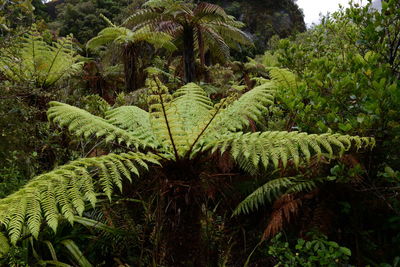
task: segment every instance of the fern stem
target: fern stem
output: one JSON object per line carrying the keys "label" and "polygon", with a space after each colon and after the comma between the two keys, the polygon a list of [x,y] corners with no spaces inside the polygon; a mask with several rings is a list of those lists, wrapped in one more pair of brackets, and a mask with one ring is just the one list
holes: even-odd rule
{"label": "fern stem", "polygon": [[174,141],[169,123],[166,113],[166,111],[163,99],[161,93],[161,88],[158,83],[154,75],[153,78],[157,87],[158,87],[159,93],[160,103],[162,107],[164,119],[165,120],[168,132],[171,142],[174,152],[176,160],[178,161],[179,157],[179,155]]}

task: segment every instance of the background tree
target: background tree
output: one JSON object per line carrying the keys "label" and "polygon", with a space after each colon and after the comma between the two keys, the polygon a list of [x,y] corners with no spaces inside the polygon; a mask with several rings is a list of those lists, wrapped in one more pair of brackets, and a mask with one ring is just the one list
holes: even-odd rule
{"label": "background tree", "polygon": [[[304,32],[306,28],[302,11],[298,6],[295,1],[291,0],[276,1],[272,0],[258,0],[248,1],[238,0],[234,1],[218,0],[211,0],[208,2],[217,4],[224,8],[227,13],[244,22],[245,24],[244,30],[250,33],[255,45],[255,53],[260,54],[264,53],[265,49],[268,49],[268,41],[272,36],[277,35],[281,38],[285,38],[298,32]],[[251,55],[253,53],[247,53]]]}
{"label": "background tree", "polygon": [[247,35],[239,29],[243,24],[237,21],[232,17],[227,15],[221,7],[206,3],[194,4],[189,1],[179,1],[169,0],[167,1],[149,1],[144,5],[145,9],[137,11],[126,20],[125,24],[135,27],[145,27],[149,26],[157,31],[166,32],[173,36],[177,42],[181,43],[182,47],[184,72],[184,81],[188,83],[196,80],[195,59],[195,50],[197,46],[201,65],[204,66],[205,62],[205,54],[207,50],[214,54],[221,59],[226,59],[229,55],[229,47],[239,44],[251,45],[251,42]]}
{"label": "background tree", "polygon": [[99,31],[108,25],[99,15],[101,14],[114,21],[119,21],[118,17],[119,17],[132,1],[128,0],[115,1],[115,0],[59,0],[55,1],[51,1],[46,4],[50,16],[53,21],[49,24],[51,29],[58,31],[61,36],[65,36],[72,33],[75,38],[82,44],[86,43],[90,39],[96,36]]}
{"label": "background tree", "polygon": [[13,46],[1,49],[2,56],[0,59],[0,70],[6,78],[20,84],[25,83],[24,85],[31,84],[38,88],[46,89],[67,78],[75,74],[81,70],[83,65],[82,58],[77,54],[71,37],[62,38],[50,45],[46,43],[42,35],[34,27],[29,33]]}
{"label": "background tree", "polygon": [[143,87],[146,77],[144,68],[148,66],[143,66],[139,69],[138,62],[141,56],[141,52],[140,48],[146,43],[151,44],[159,48],[163,47],[170,51],[176,50],[176,47],[171,43],[172,37],[165,33],[152,31],[147,26],[133,31],[121,26],[117,26],[103,16],[110,26],[97,33],[98,35],[87,42],[87,48],[92,50],[103,46],[106,44],[113,43],[124,48],[122,57],[124,68],[126,92],[129,92]]}

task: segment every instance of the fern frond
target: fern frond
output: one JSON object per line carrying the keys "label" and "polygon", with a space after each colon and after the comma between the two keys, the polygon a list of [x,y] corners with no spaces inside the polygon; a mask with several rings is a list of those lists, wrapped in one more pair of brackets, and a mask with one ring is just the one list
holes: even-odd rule
{"label": "fern frond", "polygon": [[201,87],[193,83],[189,83],[176,91],[173,95],[174,98],[172,102],[179,116],[182,120],[183,127],[185,131],[191,133],[193,131],[194,135],[199,132],[210,117],[210,112],[213,107],[213,105],[210,99],[205,92]]}
{"label": "fern frond", "polygon": [[155,23],[161,21],[160,14],[154,9],[149,7],[144,9],[139,9],[136,11],[125,20],[122,25],[127,25],[135,27],[137,27],[144,24],[145,25],[149,23]]}
{"label": "fern frond", "polygon": [[291,89],[295,88],[297,85],[297,80],[296,75],[287,69],[285,69],[274,67],[269,67],[268,70],[271,78],[275,83],[278,87],[282,88]]}
{"label": "fern frond", "polygon": [[118,37],[122,36],[126,36],[128,33],[128,29],[122,27],[118,27],[114,26],[115,27],[109,27],[105,28],[99,32],[97,36],[91,39],[87,42],[86,47],[88,49],[94,50],[100,47],[110,43],[117,39]]}
{"label": "fern frond", "polygon": [[273,83],[267,82],[242,95],[239,99],[231,104],[219,113],[210,127],[215,131],[222,134],[227,131],[236,131],[244,129],[249,123],[250,119],[257,123],[261,119],[263,114],[268,111],[267,106],[273,104],[274,94],[275,92]]}
{"label": "fern frond", "polygon": [[[126,170],[131,170],[137,175],[142,167],[147,167],[147,162],[157,162],[157,158],[151,154],[144,154],[131,152],[119,155],[111,154],[96,158],[86,158],[73,161],[50,172],[36,177],[33,179],[21,189],[13,194],[5,198],[0,200],[0,222],[6,225],[10,236],[11,241],[14,245],[21,235],[23,226],[26,224],[31,234],[36,238],[39,234],[42,221],[46,222],[54,231],[56,231],[60,217],[64,217],[72,224],[74,220],[74,216],[78,215],[81,216],[85,208],[85,202],[96,203],[98,192],[104,192],[110,199],[115,186],[122,190],[122,179],[125,178],[131,180],[131,172]],[[100,179],[93,179],[98,176]]]}
{"label": "fern frond", "polygon": [[[186,134],[181,124],[181,120],[175,105],[172,105],[173,96],[168,92],[168,88],[156,77],[154,77],[149,82],[149,86],[151,90],[151,94],[148,98],[150,117],[151,124],[155,135],[159,143],[163,144],[165,152],[174,154],[176,160],[181,154],[179,149],[188,146],[187,141],[185,138]],[[175,142],[178,139],[179,144]]]}
{"label": "fern frond", "polygon": [[225,20],[229,18],[224,9],[221,7],[217,5],[209,3],[204,2],[200,2],[196,7],[193,12],[196,14],[195,20],[196,22],[200,20],[204,19],[204,17],[208,17],[209,19],[210,15],[214,20],[217,18],[223,19]]}
{"label": "fern frond", "polygon": [[128,148],[132,146],[136,148],[140,147],[145,148],[149,147],[154,148],[157,144],[150,142],[153,140],[143,140],[136,135],[120,128],[110,123],[105,119],[95,116],[84,110],[65,104],[57,102],[50,102],[50,107],[47,113],[49,119],[57,123],[61,126],[67,126],[70,132],[75,135],[87,138],[91,136],[104,137],[106,142],[112,142],[125,143]]}
{"label": "fern frond", "polygon": [[106,118],[107,122],[129,132],[137,138],[141,140],[146,143],[152,144],[152,147],[158,146],[150,121],[150,114],[147,112],[135,106],[123,106],[114,109],[110,109],[110,110],[106,112]]}
{"label": "fern frond", "polygon": [[225,41],[215,30],[210,27],[204,27],[203,37],[204,37],[205,42],[213,56],[222,62],[225,62],[229,57],[230,56],[229,47]]}
{"label": "fern frond", "polygon": [[352,146],[356,147],[357,149],[375,146],[375,140],[372,138],[335,134],[321,134],[323,135],[301,133],[297,132],[273,131],[272,132],[252,133],[234,133],[223,135],[217,140],[211,141],[203,147],[203,151],[208,150],[214,151],[218,150],[222,153],[228,150],[236,161],[244,159],[252,164],[254,168],[259,168],[260,162],[264,168],[267,169],[271,161],[276,169],[281,162],[284,168],[291,159],[297,167],[301,161],[308,161],[311,155],[323,156],[329,158],[339,157]]}
{"label": "fern frond", "polygon": [[302,201],[300,198],[296,198],[293,194],[285,194],[275,201],[273,205],[273,210],[270,216],[270,221],[263,234],[262,241],[275,235],[283,229],[285,223],[288,223],[297,215],[299,210],[302,205]]}
{"label": "fern frond", "polygon": [[236,43],[242,44],[245,45],[250,46],[253,44],[252,41],[248,35],[244,32],[238,28],[227,23],[217,21],[212,23],[212,26],[224,39],[232,41]]}
{"label": "fern frond", "polygon": [[87,42],[86,47],[89,49],[94,50],[112,42],[123,45],[130,43],[134,43],[142,41],[147,42],[153,45],[157,48],[165,48],[169,51],[172,51],[176,49],[175,45],[172,42],[172,37],[166,33],[153,31],[148,25],[142,27],[133,31],[127,28],[120,26],[116,26],[108,27],[99,32],[98,35]]}
{"label": "fern frond", "polygon": [[269,181],[257,189],[243,200],[237,207],[231,216],[235,216],[241,214],[248,214],[253,211],[258,210],[259,206],[264,206],[268,202],[270,203],[280,196],[284,194],[290,194],[302,192],[310,191],[317,187],[318,184],[323,182],[326,180],[322,178],[314,179],[305,179],[301,177],[287,177],[283,178],[279,178]]}

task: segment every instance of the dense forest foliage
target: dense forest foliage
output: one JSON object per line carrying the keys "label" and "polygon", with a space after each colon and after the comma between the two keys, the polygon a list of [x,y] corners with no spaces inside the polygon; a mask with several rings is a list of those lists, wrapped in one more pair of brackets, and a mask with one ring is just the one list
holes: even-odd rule
{"label": "dense forest foliage", "polygon": [[383,1],[379,10],[369,2],[363,5],[351,2],[349,6],[322,18],[321,23],[306,29],[302,11],[293,0],[269,1],[113,0],[0,0],[0,266],[7,266],[282,266],[400,266],[400,3],[396,0]]}

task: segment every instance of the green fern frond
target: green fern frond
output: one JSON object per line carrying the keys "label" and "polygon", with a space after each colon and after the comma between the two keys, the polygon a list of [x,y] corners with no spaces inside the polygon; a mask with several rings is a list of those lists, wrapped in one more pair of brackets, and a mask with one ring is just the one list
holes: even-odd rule
{"label": "green fern frond", "polygon": [[177,111],[178,107],[173,104],[173,96],[168,91],[168,89],[158,78],[154,77],[149,81],[149,85],[151,94],[148,98],[150,117],[151,125],[159,143],[164,145],[165,152],[172,152],[175,156],[177,160],[184,152],[189,145],[188,141],[185,137],[188,135],[184,130],[181,117]]}
{"label": "green fern frond", "polygon": [[146,143],[152,144],[152,147],[158,146],[150,121],[150,114],[147,112],[135,106],[124,106],[113,109],[110,109],[106,114],[106,118],[107,122],[129,132],[137,138],[141,140]]}
{"label": "green fern frond", "polygon": [[153,45],[157,48],[165,48],[169,51],[173,51],[177,48],[172,42],[172,37],[166,33],[153,31],[148,25],[139,28],[133,31],[125,27],[113,25],[115,26],[108,27],[99,32],[97,36],[88,41],[86,45],[87,49],[95,50],[105,45],[113,42],[117,44],[124,45],[130,43],[136,43],[142,41],[149,43]]}
{"label": "green fern frond", "polygon": [[213,29],[210,27],[205,27],[204,29],[203,36],[208,47],[213,56],[218,59],[222,62],[225,62],[229,57],[230,56],[229,47],[222,37]]}
{"label": "green fern frond", "polygon": [[[42,221],[46,222],[54,231],[56,231],[60,217],[64,217],[72,224],[74,220],[74,216],[78,215],[81,216],[85,208],[85,202],[89,202],[95,206],[98,192],[104,192],[110,199],[115,187],[122,191],[122,179],[125,178],[131,180],[131,172],[139,175],[139,170],[144,167],[147,168],[147,162],[158,162],[156,157],[151,154],[145,154],[129,152],[118,155],[114,154],[110,154],[101,157],[80,159],[60,167],[48,173],[38,176],[33,179],[21,189],[15,193],[5,198],[0,200],[0,222],[6,225],[10,236],[11,241],[14,245],[21,235],[23,227],[26,224],[31,234],[36,238],[39,234]],[[97,177],[100,179],[93,179]]]}
{"label": "green fern frond", "polygon": [[275,83],[278,87],[282,88],[291,89],[296,87],[297,85],[297,80],[296,75],[287,69],[285,69],[274,67],[269,67],[268,70],[271,78]]}
{"label": "green fern frond", "polygon": [[247,214],[253,211],[257,210],[268,202],[271,202],[277,198],[281,195],[286,194],[290,194],[310,191],[317,187],[318,184],[323,182],[327,179],[322,178],[314,179],[305,179],[301,177],[286,177],[282,178],[279,178],[269,181],[257,189],[243,200],[237,207],[234,211],[232,217],[241,214]]}
{"label": "green fern frond", "polygon": [[194,10],[194,12],[196,15],[196,20],[194,21],[204,20],[204,18],[210,19],[210,17],[212,17],[211,19],[214,20],[220,18],[221,20],[225,20],[229,19],[229,18],[224,9],[221,7],[217,5],[209,3],[203,2],[202,2],[198,4]]}
{"label": "green fern frond", "polygon": [[126,36],[128,32],[128,29],[122,27],[118,27],[117,26],[113,27],[109,27],[105,28],[99,32],[97,36],[91,39],[87,42],[86,47],[88,49],[94,50],[100,47],[110,43],[117,39],[118,37],[122,36]]}
{"label": "green fern frond", "polygon": [[217,21],[212,23],[213,28],[225,39],[230,40],[230,43],[234,42],[245,45],[249,46],[253,45],[252,41],[248,35],[244,32],[238,28],[229,24],[228,23],[220,22]]}
{"label": "green fern frond", "polygon": [[283,192],[283,190],[287,188],[293,184],[293,178],[280,178],[269,181],[265,184],[257,189],[243,200],[238,206],[233,213],[233,215],[243,214],[247,214],[252,211],[257,210],[260,206],[264,205],[267,201],[270,202]]}
{"label": "green fern frond", "polygon": [[194,132],[194,134],[198,133],[202,128],[206,122],[210,119],[210,112],[213,107],[213,104],[210,99],[205,92],[201,87],[193,83],[189,83],[176,91],[173,95],[174,98],[172,102],[177,112],[182,120],[183,127],[186,132]]}
{"label": "green fern frond", "polygon": [[[137,27],[141,25],[145,25],[151,22],[161,21],[161,19],[159,13],[154,9],[149,7],[144,9],[139,9],[136,11],[125,20],[122,25],[126,26],[127,25],[135,27]],[[160,1],[163,2],[165,1]]]}
{"label": "green fern frond", "polygon": [[235,160],[239,161],[244,160],[243,164],[248,164],[247,160],[252,164],[254,168],[258,168],[260,163],[266,170],[272,161],[275,169],[279,167],[280,162],[284,168],[291,159],[297,167],[301,161],[308,161],[312,155],[323,156],[328,158],[339,157],[353,145],[358,149],[375,146],[375,142],[373,138],[369,138],[354,136],[335,134],[324,134],[320,135],[295,132],[273,131],[274,132],[250,133],[237,133],[227,134],[217,140],[210,142],[202,148],[208,150],[214,151],[218,150],[222,153],[229,150]]}
{"label": "green fern frond", "polygon": [[157,145],[150,139],[145,140],[141,139],[134,133],[132,133],[115,126],[104,119],[93,115],[86,111],[69,105],[57,102],[50,102],[50,107],[47,113],[49,119],[57,123],[61,126],[67,126],[70,132],[75,135],[87,138],[91,136],[104,137],[106,142],[110,142],[125,143],[128,147],[132,146],[136,148],[140,147],[144,148],[148,147],[152,148]]}
{"label": "green fern frond", "polygon": [[250,123],[249,120],[253,120],[254,122],[258,123],[267,110],[268,112],[267,106],[272,105],[275,91],[273,83],[267,82],[255,88],[241,96],[238,100],[229,105],[217,115],[210,128],[211,128],[221,134],[227,131],[232,131],[232,132],[244,129]]}

